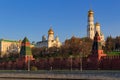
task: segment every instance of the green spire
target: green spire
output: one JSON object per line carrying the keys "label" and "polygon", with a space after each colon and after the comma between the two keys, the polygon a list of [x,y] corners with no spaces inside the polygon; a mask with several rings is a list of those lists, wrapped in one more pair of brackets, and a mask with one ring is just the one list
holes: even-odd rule
{"label": "green spire", "polygon": [[28,39],[26,38],[28,37],[25,37],[22,42],[21,44],[21,48],[20,53],[21,56],[32,55],[31,48],[30,47],[30,43]]}
{"label": "green spire", "polygon": [[25,37],[22,42],[25,42],[23,43],[28,42],[29,42],[28,38],[26,37]]}
{"label": "green spire", "polygon": [[93,46],[92,47],[92,51],[98,50],[102,50],[102,45],[100,37],[97,31],[94,38]]}

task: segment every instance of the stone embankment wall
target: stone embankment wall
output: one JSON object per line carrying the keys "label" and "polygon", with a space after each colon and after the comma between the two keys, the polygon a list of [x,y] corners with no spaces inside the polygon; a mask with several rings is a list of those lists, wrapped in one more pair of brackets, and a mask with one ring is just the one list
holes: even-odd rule
{"label": "stone embankment wall", "polygon": [[76,71],[60,71],[62,72],[58,71],[49,71],[35,72],[25,72],[19,71],[21,72],[0,72],[1,76],[0,74],[0,79],[2,78],[17,79],[63,79],[61,80],[68,79],[74,79],[72,80],[79,79],[88,79],[92,80],[95,79],[99,80],[97,79],[104,80],[120,80],[120,72],[112,71],[82,71],[84,72]]}

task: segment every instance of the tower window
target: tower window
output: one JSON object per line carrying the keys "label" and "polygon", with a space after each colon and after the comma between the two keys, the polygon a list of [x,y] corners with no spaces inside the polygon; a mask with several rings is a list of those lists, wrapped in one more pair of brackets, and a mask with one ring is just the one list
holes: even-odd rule
{"label": "tower window", "polygon": [[91,30],[93,30],[92,27]]}

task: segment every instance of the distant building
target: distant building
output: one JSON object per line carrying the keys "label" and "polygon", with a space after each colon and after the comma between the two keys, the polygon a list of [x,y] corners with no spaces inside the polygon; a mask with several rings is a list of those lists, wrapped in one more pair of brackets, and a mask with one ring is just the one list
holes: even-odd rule
{"label": "distant building", "polygon": [[47,36],[42,36],[42,41],[40,41],[36,43],[36,47],[48,47],[46,48],[55,47],[60,47],[61,46],[61,42],[59,41],[59,37],[57,35],[55,39],[54,38],[54,32],[51,27],[48,31],[48,41],[46,37]]}
{"label": "distant building", "polygon": [[87,32],[87,37],[88,37],[93,40],[96,32],[98,32],[98,33],[100,36],[102,42],[106,41],[104,39],[104,34],[101,32],[100,25],[97,21],[94,25],[94,12],[91,10],[89,10],[88,13],[88,19]]}
{"label": "distant building", "polygon": [[0,41],[0,50],[1,56],[6,55],[4,54],[8,54],[12,52],[18,53],[19,51],[20,53],[21,41],[8,40],[2,39]]}
{"label": "distant building", "polygon": [[[21,43],[22,41],[21,40],[17,41],[18,40],[14,41],[16,40],[12,40],[0,39],[0,55],[1,57],[7,54],[12,53],[19,53],[21,48]],[[35,46],[31,44],[30,46],[33,47]]]}

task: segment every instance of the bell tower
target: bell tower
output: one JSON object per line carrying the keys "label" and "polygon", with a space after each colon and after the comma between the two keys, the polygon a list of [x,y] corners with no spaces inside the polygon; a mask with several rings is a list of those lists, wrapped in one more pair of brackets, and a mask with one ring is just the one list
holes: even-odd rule
{"label": "bell tower", "polygon": [[93,31],[95,31],[94,24],[94,12],[91,10],[89,10],[88,13],[88,19],[87,32],[87,37],[91,38],[89,39],[94,39],[95,32]]}
{"label": "bell tower", "polygon": [[101,31],[100,30],[100,25],[97,21],[95,24],[95,31],[98,32],[99,36]]}

